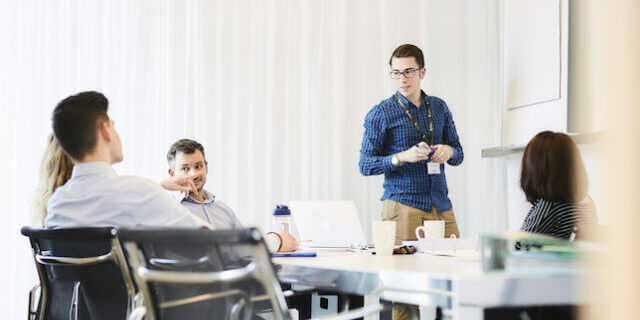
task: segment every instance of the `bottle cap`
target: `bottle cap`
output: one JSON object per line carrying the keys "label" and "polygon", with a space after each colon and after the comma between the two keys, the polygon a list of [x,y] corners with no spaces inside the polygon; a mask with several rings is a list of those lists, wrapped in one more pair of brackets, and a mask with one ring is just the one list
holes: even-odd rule
{"label": "bottle cap", "polygon": [[287,216],[291,214],[290,210],[289,209],[286,205],[277,205],[273,212],[273,215],[276,216]]}

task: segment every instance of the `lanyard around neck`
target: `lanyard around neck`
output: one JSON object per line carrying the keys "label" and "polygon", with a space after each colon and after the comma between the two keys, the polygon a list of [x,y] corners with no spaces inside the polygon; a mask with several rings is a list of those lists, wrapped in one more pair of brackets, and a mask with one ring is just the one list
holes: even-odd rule
{"label": "lanyard around neck", "polygon": [[425,133],[411,113],[407,106],[404,103],[396,93],[395,98],[397,102],[398,102],[405,112],[413,124],[416,129],[422,137],[423,141],[430,146],[433,144],[434,138],[433,122],[432,115],[430,109],[430,103],[428,99],[425,99],[426,106],[428,115],[428,124],[430,136],[430,140],[427,140],[427,137]]}

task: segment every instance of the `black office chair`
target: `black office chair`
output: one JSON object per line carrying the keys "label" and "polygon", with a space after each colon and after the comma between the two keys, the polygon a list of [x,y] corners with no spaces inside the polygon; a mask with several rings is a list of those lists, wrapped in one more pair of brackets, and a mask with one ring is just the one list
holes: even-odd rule
{"label": "black office chair", "polygon": [[257,229],[214,231],[202,229],[175,229],[160,228],[156,229],[118,229],[118,237],[122,242],[125,249],[126,257],[143,300],[143,307],[134,311],[131,318],[160,319],[252,319],[260,312],[268,309],[273,311],[276,319],[289,319],[286,303],[275,276],[268,252]]}
{"label": "black office chair", "polygon": [[122,249],[116,237],[114,228],[89,228],[43,229],[23,227],[20,233],[29,237],[40,282],[38,299],[32,299],[38,286],[30,293],[29,310],[29,319],[39,320],[74,319],[126,319],[134,307],[135,288],[124,258]]}
{"label": "black office chair", "polygon": [[[218,231],[201,229],[118,229],[118,236],[124,247],[126,257],[142,298],[142,305],[133,312],[130,319],[162,320],[173,319],[258,319],[260,315],[269,314],[270,319],[289,320],[290,316],[286,302],[261,234],[256,228]],[[341,319],[351,319],[379,311],[382,306],[370,306],[365,310],[354,310],[342,315]]]}

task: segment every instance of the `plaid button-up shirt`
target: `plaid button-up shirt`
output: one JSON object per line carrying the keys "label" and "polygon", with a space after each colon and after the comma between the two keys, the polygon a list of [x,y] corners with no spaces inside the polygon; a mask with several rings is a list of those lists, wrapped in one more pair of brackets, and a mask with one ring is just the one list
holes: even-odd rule
{"label": "plaid button-up shirt", "polygon": [[[427,169],[428,160],[415,163],[406,163],[399,167],[393,167],[391,160],[393,155],[421,142],[422,138],[398,102],[392,96],[372,108],[366,116],[364,125],[365,129],[361,148],[359,165],[361,173],[366,176],[384,174],[384,193],[381,200],[389,199],[430,213],[433,205],[440,213],[452,208],[448,193],[444,168],[444,164],[440,164],[440,174],[429,175]],[[437,97],[429,96],[422,92],[422,105],[418,108],[399,93],[396,94],[405,104],[420,126],[430,139],[427,111],[425,101],[429,101],[433,119],[434,135],[433,145],[442,144],[452,147],[454,156],[446,162],[454,166],[462,163],[464,157],[463,152],[451,113],[445,102]]]}

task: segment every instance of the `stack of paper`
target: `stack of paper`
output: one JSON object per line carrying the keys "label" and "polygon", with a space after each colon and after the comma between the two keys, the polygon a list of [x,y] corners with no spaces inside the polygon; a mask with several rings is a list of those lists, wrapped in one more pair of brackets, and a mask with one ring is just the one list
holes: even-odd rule
{"label": "stack of paper", "polygon": [[402,245],[410,245],[415,246],[420,253],[427,253],[436,255],[455,256],[479,256],[478,247],[478,243],[477,239],[451,238],[442,238],[440,239],[423,239],[416,241],[404,241]]}

